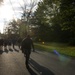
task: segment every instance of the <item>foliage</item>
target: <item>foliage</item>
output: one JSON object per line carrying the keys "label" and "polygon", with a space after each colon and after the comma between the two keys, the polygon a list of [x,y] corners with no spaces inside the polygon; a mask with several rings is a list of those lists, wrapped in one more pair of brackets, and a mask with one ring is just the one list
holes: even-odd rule
{"label": "foliage", "polygon": [[9,29],[12,34],[17,34],[18,32],[19,27],[16,21],[14,19],[13,21],[9,23]]}
{"label": "foliage", "polygon": [[70,32],[67,34],[70,34],[70,38],[69,36],[70,39],[68,40],[70,44],[75,45],[74,38],[75,40],[75,0],[61,0],[60,8],[60,12],[59,17],[60,15],[60,27],[61,25],[63,32],[65,30]]}
{"label": "foliage", "polygon": [[7,38],[18,38],[19,36],[19,27],[20,29],[18,22],[17,21],[13,19],[14,20],[10,21],[5,29],[6,30],[5,33],[6,37],[7,35]]}
{"label": "foliage", "polygon": [[61,20],[60,18],[61,22],[61,25],[64,30],[68,30],[69,29],[71,31],[75,31],[75,0],[61,0],[60,11]]}
{"label": "foliage", "polygon": [[53,37],[54,39],[53,35],[56,35],[52,32],[55,32],[52,30],[54,30],[52,22],[53,18],[57,15],[59,8],[59,4],[60,4],[59,0],[43,0],[43,2],[39,2],[38,5],[38,7],[35,13],[35,23],[33,24],[37,24],[39,28],[38,29],[38,34],[39,38],[45,41],[53,41]]}
{"label": "foliage", "polygon": [[29,10],[28,12],[27,10],[27,6],[25,9],[22,17],[24,21],[24,24],[22,21],[21,23],[18,27],[17,23],[15,21],[11,22],[10,21],[10,25],[11,31],[15,33],[16,35],[19,31],[20,36],[23,36],[27,30],[30,31],[30,30],[32,31],[31,34],[36,36],[37,41],[38,40],[41,39],[41,41],[56,42],[64,42],[71,43],[69,44],[75,45],[75,1],[73,0],[41,0],[43,1],[39,2],[37,8],[35,12],[33,14],[32,11],[33,7],[34,7],[37,5],[33,2],[30,9]]}
{"label": "foliage", "polygon": [[33,23],[38,25],[38,34],[39,38],[45,41],[50,41],[65,42],[70,42],[74,43],[73,40],[75,37],[75,13],[74,15],[75,11],[75,1],[73,0],[43,0],[43,1],[38,3],[38,7],[35,13],[35,23]]}

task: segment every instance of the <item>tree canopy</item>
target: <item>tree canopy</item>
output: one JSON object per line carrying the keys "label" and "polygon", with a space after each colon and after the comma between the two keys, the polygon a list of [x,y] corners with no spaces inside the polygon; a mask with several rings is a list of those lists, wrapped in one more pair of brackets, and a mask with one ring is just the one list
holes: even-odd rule
{"label": "tree canopy", "polygon": [[40,35],[39,38],[41,38],[47,41],[47,40],[52,41],[53,39],[53,42],[56,38],[56,41],[62,41],[69,42],[72,37],[74,40],[75,36],[75,13],[74,15],[75,11],[75,0],[44,0],[38,3],[38,7],[35,13],[34,12],[35,16],[35,24],[37,24],[39,28],[38,29],[39,33],[38,31],[38,35]]}

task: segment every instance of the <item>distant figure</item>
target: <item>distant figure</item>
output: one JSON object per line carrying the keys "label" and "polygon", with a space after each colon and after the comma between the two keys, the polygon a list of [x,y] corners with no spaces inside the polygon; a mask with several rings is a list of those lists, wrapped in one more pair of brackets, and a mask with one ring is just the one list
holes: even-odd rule
{"label": "distant figure", "polygon": [[22,54],[23,52],[26,58],[26,63],[25,61],[26,67],[28,67],[28,63],[30,56],[31,52],[31,48],[32,46],[34,52],[34,47],[32,39],[31,40],[30,35],[27,35],[27,37],[23,39],[21,46]]}
{"label": "distant figure", "polygon": [[6,39],[4,39],[4,49],[7,50],[8,40]]}
{"label": "distant figure", "polygon": [[8,43],[9,51],[11,48],[12,43],[11,39],[8,39]]}
{"label": "distant figure", "polygon": [[17,42],[19,49],[20,49],[22,38],[18,38]]}
{"label": "distant figure", "polygon": [[4,49],[3,48],[3,44],[4,40],[2,39],[0,39],[0,50]]}
{"label": "distant figure", "polygon": [[15,48],[16,40],[17,39],[13,38],[12,39],[13,50]]}

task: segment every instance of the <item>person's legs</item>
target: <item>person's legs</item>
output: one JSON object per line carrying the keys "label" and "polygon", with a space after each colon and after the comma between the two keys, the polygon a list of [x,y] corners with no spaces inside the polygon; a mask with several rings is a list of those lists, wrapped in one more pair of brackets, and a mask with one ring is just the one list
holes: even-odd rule
{"label": "person's legs", "polygon": [[28,54],[30,53],[26,54],[26,65],[28,65],[29,57],[30,55]]}
{"label": "person's legs", "polygon": [[14,45],[13,43],[13,47],[14,49]]}
{"label": "person's legs", "polygon": [[0,51],[1,49],[1,44],[0,46]]}
{"label": "person's legs", "polygon": [[28,66],[30,55],[30,51],[26,51],[26,62],[25,63],[28,68]]}

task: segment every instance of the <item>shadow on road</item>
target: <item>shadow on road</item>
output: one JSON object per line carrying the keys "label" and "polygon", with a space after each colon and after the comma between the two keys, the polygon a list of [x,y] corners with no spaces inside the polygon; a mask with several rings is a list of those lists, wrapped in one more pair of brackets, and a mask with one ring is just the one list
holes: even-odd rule
{"label": "shadow on road", "polygon": [[11,50],[10,48],[9,51],[13,52],[12,48]]}
{"label": "shadow on road", "polygon": [[7,53],[10,52],[6,49],[2,50],[0,50],[0,54],[4,53],[3,52]]}
{"label": "shadow on road", "polygon": [[18,52],[20,51],[15,48],[13,49],[17,52]]}
{"label": "shadow on road", "polygon": [[[31,67],[37,71],[40,75],[54,75],[54,73],[47,68],[40,65],[32,59],[30,59],[30,63],[29,63]],[[32,75],[33,75],[33,74],[32,73]],[[35,73],[35,75],[36,75],[36,74]]]}
{"label": "shadow on road", "polygon": [[9,52],[8,49],[4,49],[4,52],[8,53]]}
{"label": "shadow on road", "polygon": [[[0,49],[0,54],[3,54],[3,52],[7,53],[10,52],[8,51],[13,52],[13,49]],[[14,50],[14,51],[19,52],[19,50],[15,49]]]}
{"label": "shadow on road", "polygon": [[37,75],[32,69],[29,65],[27,68],[30,74],[31,75]]}
{"label": "shadow on road", "polygon": [[0,54],[4,53],[3,52],[3,50],[0,50]]}

